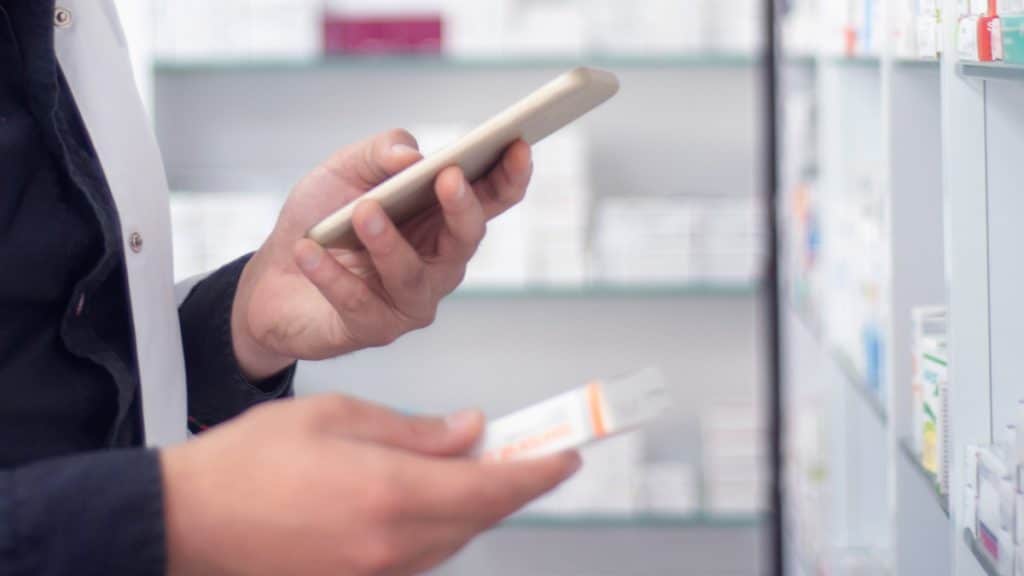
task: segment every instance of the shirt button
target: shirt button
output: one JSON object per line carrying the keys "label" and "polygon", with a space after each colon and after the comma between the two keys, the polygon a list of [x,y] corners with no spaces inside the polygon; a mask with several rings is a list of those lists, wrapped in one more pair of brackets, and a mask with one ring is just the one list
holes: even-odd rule
{"label": "shirt button", "polygon": [[76,317],[80,317],[84,311],[85,299],[85,295],[81,293],[75,307],[74,313]]}
{"label": "shirt button", "polygon": [[129,238],[129,246],[133,253],[139,253],[142,251],[143,243],[143,238],[140,233],[136,232],[132,232]]}
{"label": "shirt button", "polygon": [[54,14],[54,26],[57,28],[62,29],[70,27],[72,23],[72,14],[70,10],[66,8],[57,6],[55,9]]}

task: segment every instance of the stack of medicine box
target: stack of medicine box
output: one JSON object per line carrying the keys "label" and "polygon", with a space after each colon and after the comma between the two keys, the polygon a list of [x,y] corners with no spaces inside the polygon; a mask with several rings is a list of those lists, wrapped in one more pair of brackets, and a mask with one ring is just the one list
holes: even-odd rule
{"label": "stack of medicine box", "polygon": [[255,192],[174,192],[170,199],[173,242],[175,280],[181,280],[211,271],[243,255],[258,249],[273,229],[284,198],[278,194]]}
{"label": "stack of medicine box", "polygon": [[985,62],[1002,61],[1019,64],[1024,63],[1024,0],[960,0],[958,4],[958,33],[957,42],[959,59],[965,61],[980,61]]}
{"label": "stack of medicine box", "polygon": [[620,196],[600,199],[595,220],[591,275],[596,281],[612,284],[660,284],[702,282],[750,282],[757,278],[764,249],[764,240],[761,211],[756,199],[749,196],[726,197],[706,196]]}
{"label": "stack of medicine box", "polygon": [[704,503],[707,511],[712,514],[749,514],[763,511],[766,503],[767,485],[767,454],[766,445],[767,433],[764,416],[754,404],[720,404],[710,408],[703,417],[701,422],[702,438]]}
{"label": "stack of medicine box", "polygon": [[963,506],[962,510],[965,524],[974,536],[976,549],[991,562],[1001,576],[1014,576],[1024,574],[1024,562],[1019,560],[1024,551],[1024,509],[1024,496],[1021,492],[1021,460],[1018,452],[1017,426],[1006,426],[999,444],[981,446],[969,445],[966,450],[966,464]]}
{"label": "stack of medicine box", "polygon": [[552,492],[529,505],[523,512],[523,516],[564,517],[581,516],[585,517],[602,516],[629,517],[640,510],[640,500],[637,493],[644,467],[645,438],[644,432],[640,430],[609,438],[581,449],[583,465],[579,472]]}
{"label": "stack of medicine box", "polygon": [[950,383],[948,365],[947,336],[947,310],[942,307],[924,307],[912,309],[912,446],[920,457],[922,467],[934,475],[937,489],[941,494],[948,494],[951,451],[951,428],[949,414],[949,391]]}
{"label": "stack of medicine box", "polygon": [[1002,576],[1024,576],[1024,399],[1017,403],[1016,424],[1005,426],[996,444],[980,446],[971,445],[966,448],[965,484],[962,511],[965,524],[976,539],[976,549],[988,558]]}

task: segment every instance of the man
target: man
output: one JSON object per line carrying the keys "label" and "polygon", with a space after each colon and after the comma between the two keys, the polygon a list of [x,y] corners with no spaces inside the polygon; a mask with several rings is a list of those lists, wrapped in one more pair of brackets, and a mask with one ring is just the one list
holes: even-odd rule
{"label": "man", "polygon": [[[471,410],[444,419],[411,417],[341,396],[276,401],[237,416],[256,403],[290,396],[296,359],[323,359],[386,343],[432,322],[439,300],[456,288],[489,220],[522,199],[531,171],[530,149],[523,143],[514,144],[491,174],[470,185],[456,167],[443,172],[435,185],[441,208],[398,230],[375,202],[359,203],[354,222],[366,252],[328,252],[302,237],[307,227],[421,157],[410,134],[394,130],[336,153],[294,187],[270,236],[259,250],[183,288],[177,304],[172,288],[167,196],[159,158],[132,83],[112,0],[0,0],[0,439],[0,574],[412,574],[437,565],[479,533],[571,475],[580,466],[577,454],[567,454],[527,463],[485,464],[461,457],[481,433],[482,416]],[[184,443],[187,387],[187,421],[198,438]]]}

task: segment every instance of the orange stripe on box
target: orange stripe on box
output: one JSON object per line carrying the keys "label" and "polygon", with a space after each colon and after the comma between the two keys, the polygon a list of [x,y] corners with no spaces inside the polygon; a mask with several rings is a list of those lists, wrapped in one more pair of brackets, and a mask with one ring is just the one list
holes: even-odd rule
{"label": "orange stripe on box", "polygon": [[606,424],[604,416],[601,387],[599,382],[592,382],[587,387],[587,401],[590,414],[592,427],[597,438],[605,437],[607,434]]}

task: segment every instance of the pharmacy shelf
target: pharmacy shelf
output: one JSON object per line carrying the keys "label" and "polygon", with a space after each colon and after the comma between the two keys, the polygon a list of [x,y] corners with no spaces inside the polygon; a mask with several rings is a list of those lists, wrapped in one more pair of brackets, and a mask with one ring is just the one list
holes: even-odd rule
{"label": "pharmacy shelf", "polygon": [[933,500],[938,506],[944,516],[948,519],[950,515],[947,497],[941,494],[935,486],[935,477],[921,465],[919,457],[913,450],[907,440],[902,440],[899,442],[900,452],[905,460],[914,471],[916,476],[925,483],[925,488],[930,495],[934,496]]}
{"label": "pharmacy shelf", "polygon": [[983,573],[989,576],[1000,576],[999,570],[993,565],[980,549],[976,540],[968,529],[963,529],[963,537],[964,543],[973,555],[978,564],[978,566]]}
{"label": "pharmacy shelf", "polygon": [[732,53],[695,53],[658,56],[647,55],[637,56],[620,55],[612,56],[583,55],[456,57],[438,55],[332,56],[304,58],[226,58],[192,59],[160,59],[155,62],[154,71],[159,74],[204,72],[261,71],[272,72],[314,70],[337,70],[375,68],[397,68],[421,67],[464,69],[567,68],[583,64],[614,69],[636,68],[747,68],[761,64],[760,57],[754,54]]}
{"label": "pharmacy shelf", "polygon": [[832,349],[831,354],[832,359],[850,386],[864,402],[876,417],[882,426],[886,426],[888,418],[886,408],[879,395],[870,389],[865,378],[855,367],[853,363],[845,354],[838,350]]}
{"label": "pharmacy shelf", "polygon": [[1004,80],[1024,82],[1024,65],[1016,64],[977,62],[959,62],[957,65],[957,70],[959,74],[965,77],[989,80]]}
{"label": "pharmacy shelf", "polygon": [[577,286],[469,287],[458,290],[452,296],[456,298],[467,299],[528,299],[595,298],[696,298],[707,297],[711,298],[726,297],[746,298],[758,295],[761,289],[759,282],[700,282],[669,284],[593,284]]}
{"label": "pharmacy shelf", "polygon": [[838,55],[827,55],[820,57],[826,62],[835,65],[853,67],[866,67],[877,68],[881,66],[882,60],[880,57],[872,55],[854,55],[850,56]]}
{"label": "pharmacy shelf", "polygon": [[791,303],[790,307],[796,317],[808,333],[814,338],[821,349],[826,350],[828,355],[847,383],[863,401],[876,417],[882,426],[886,426],[888,418],[887,410],[880,396],[869,388],[865,378],[855,367],[852,361],[842,352],[823,340],[821,329],[813,319],[809,311],[804,308]]}
{"label": "pharmacy shelf", "polygon": [[627,528],[655,529],[694,528],[735,528],[740,529],[761,527],[768,517],[764,514],[723,514],[704,512],[698,512],[691,514],[678,515],[672,514],[594,515],[526,514],[510,518],[503,523],[502,527],[517,528],[604,529]]}
{"label": "pharmacy shelf", "polygon": [[897,67],[910,67],[933,68],[938,68],[941,64],[941,60],[936,58],[924,58],[902,57],[892,59],[893,65]]}

